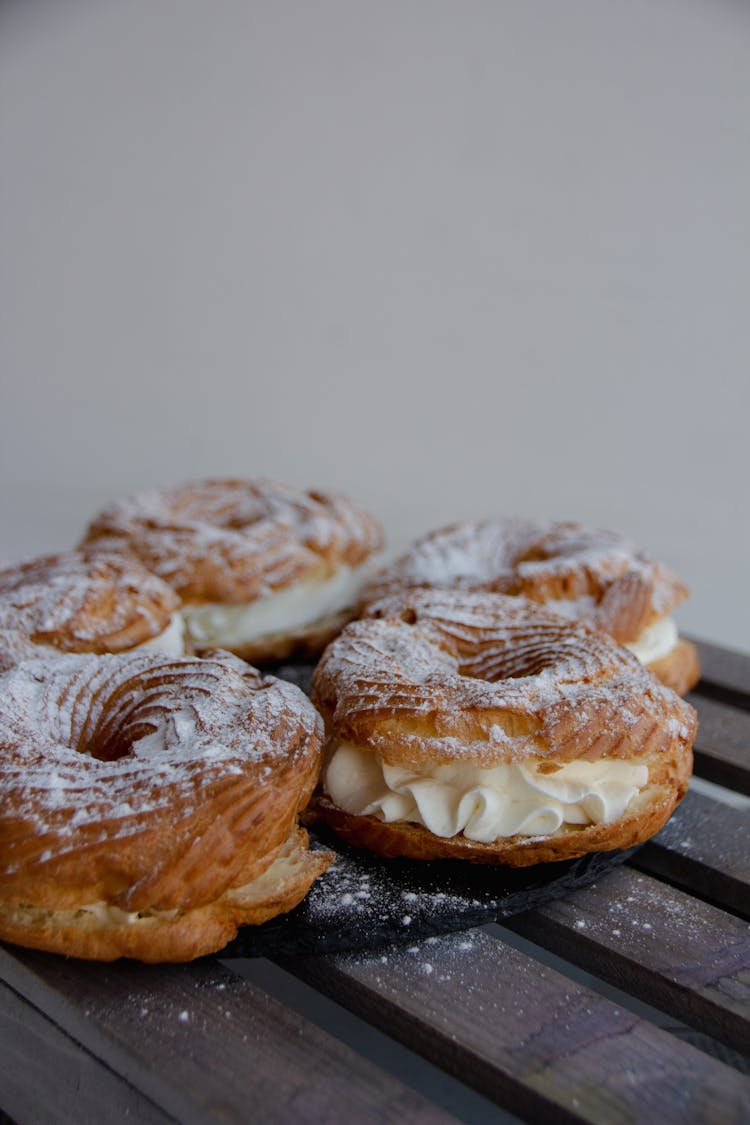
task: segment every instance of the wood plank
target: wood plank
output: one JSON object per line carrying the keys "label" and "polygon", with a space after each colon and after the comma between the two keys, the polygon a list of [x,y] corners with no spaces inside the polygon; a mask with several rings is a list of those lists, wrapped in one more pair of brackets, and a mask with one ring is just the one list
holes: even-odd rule
{"label": "wood plank", "polygon": [[625,991],[672,1015],[736,1049],[750,1053],[750,924],[643,874],[622,866],[611,871],[597,884],[504,922],[505,926]]}
{"label": "wood plank", "polygon": [[744,700],[746,706],[750,706],[750,654],[729,649],[704,641],[691,638],[698,649],[702,673],[701,686],[710,685],[733,692]]}
{"label": "wood plank", "polygon": [[745,794],[750,794],[750,711],[741,710],[722,701],[690,693],[687,699],[698,711],[699,725],[694,747],[695,759],[695,773],[716,783]]}
{"label": "wood plank", "polygon": [[635,854],[629,862],[633,866],[663,879],[676,886],[744,918],[750,918],[750,818],[745,810],[735,809],[691,790],[661,832]]}
{"label": "wood plank", "polygon": [[102,1121],[102,1107],[106,1106],[108,1120],[128,1119],[138,1125],[166,1125],[174,1121],[106,1067],[6,986],[0,983],[0,1105],[18,1125],[33,1121],[37,1125],[58,1125],[62,1121],[94,1124]]}
{"label": "wood plank", "polygon": [[[0,974],[11,988],[168,1115],[182,1122],[246,1122],[251,1118],[265,1123],[378,1122],[448,1122],[454,1119],[302,1017],[216,963],[204,961],[185,966],[149,966],[131,962],[94,964],[26,951],[15,955],[0,947]],[[101,1105],[100,1121],[108,1120],[107,1105]]]}
{"label": "wood plank", "polygon": [[419,945],[376,953],[287,960],[283,966],[525,1120],[557,1122],[647,1122],[674,1123],[742,1122],[750,1116],[750,1079],[523,954],[483,930],[429,939]]}

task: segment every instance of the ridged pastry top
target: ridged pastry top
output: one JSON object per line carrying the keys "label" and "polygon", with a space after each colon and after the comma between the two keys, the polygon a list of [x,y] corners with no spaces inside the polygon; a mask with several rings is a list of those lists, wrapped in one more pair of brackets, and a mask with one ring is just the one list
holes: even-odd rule
{"label": "ridged pastry top", "polygon": [[66,552],[37,558],[0,569],[0,670],[5,670],[22,660],[63,652],[119,652],[148,642],[165,631],[180,603],[179,598],[167,584],[144,568],[136,559],[111,552],[90,550]]}
{"label": "ridged pastry top", "polygon": [[186,908],[216,899],[228,887],[243,885],[263,871],[288,835],[299,807],[306,803],[318,776],[322,721],[304,695],[293,685],[262,675],[225,652],[204,659],[170,658],[156,652],[105,656],[67,655],[48,661],[26,661],[0,678],[0,898],[64,909],[84,901],[104,901],[127,910]]}
{"label": "ridged pastry top", "polygon": [[547,522],[507,518],[454,525],[426,535],[372,583],[364,593],[363,603],[407,589],[439,587],[520,595],[601,629],[622,643],[634,641],[649,624],[667,614],[688,595],[687,589],[672,571],[649,558],[625,537],[612,531],[588,529],[575,522]]}
{"label": "ridged pastry top", "polygon": [[484,767],[533,758],[560,763],[577,759],[631,758],[637,754],[666,752],[678,740],[691,741],[695,728],[695,711],[656,681],[633,655],[586,626],[566,620],[520,597],[437,589],[413,591],[370,605],[369,617],[349,625],[324,653],[313,680],[313,698],[329,720],[330,743],[344,742],[374,750],[387,763],[468,761]]}
{"label": "ridged pastry top", "polygon": [[316,492],[303,492],[270,480],[209,480],[163,490],[144,492],[112,504],[91,523],[84,542],[105,542],[133,552],[147,566],[175,588],[186,601],[249,602],[306,577],[325,576],[342,563],[355,567],[382,545],[382,530],[379,524],[352,501],[341,495]]}

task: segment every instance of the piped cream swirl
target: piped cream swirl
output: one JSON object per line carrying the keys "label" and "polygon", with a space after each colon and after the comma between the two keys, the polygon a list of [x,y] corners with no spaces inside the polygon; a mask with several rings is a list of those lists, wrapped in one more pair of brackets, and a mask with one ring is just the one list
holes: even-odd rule
{"label": "piped cream swirl", "polygon": [[436,835],[447,839],[462,833],[468,839],[484,843],[515,835],[536,836],[552,834],[563,825],[609,824],[619,819],[648,779],[648,766],[617,759],[567,762],[553,773],[540,773],[539,763],[498,765],[487,770],[462,762],[438,765],[390,765],[370,750],[341,742],[330,758],[323,777],[324,790],[337,807],[354,815],[373,815],[387,822],[404,821],[420,824]]}

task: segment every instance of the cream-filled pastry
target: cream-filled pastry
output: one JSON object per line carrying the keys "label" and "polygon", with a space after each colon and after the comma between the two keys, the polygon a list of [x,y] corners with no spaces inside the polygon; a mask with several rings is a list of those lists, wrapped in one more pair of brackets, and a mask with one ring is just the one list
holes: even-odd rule
{"label": "cream-filled pastry", "polygon": [[83,542],[110,544],[131,552],[173,587],[181,597],[188,636],[197,648],[222,647],[253,661],[281,659],[293,651],[318,652],[354,615],[362,586],[371,575],[372,560],[384,541],[380,525],[351,500],[341,495],[299,491],[269,480],[210,480],[159,491],[146,492],[111,505],[91,525]]}
{"label": "cream-filled pastry", "polygon": [[184,631],[179,598],[169,586],[145,568],[137,559],[115,552],[91,548],[35,558],[0,570],[0,670],[6,670],[21,661],[69,652],[112,653],[149,649],[180,655],[185,652]]}
{"label": "cream-filled pastry", "polygon": [[123,956],[149,961],[186,961],[222,948],[242,924],[258,924],[294,907],[333,858],[329,853],[309,851],[307,834],[297,823],[318,778],[323,730],[319,715],[298,687],[262,674],[226,652],[203,659],[142,651],[114,655],[63,654],[53,659],[23,661],[0,678],[0,939],[71,956],[107,961]]}
{"label": "cream-filled pastry", "polygon": [[313,699],[326,720],[328,739],[320,788],[311,810],[348,841],[388,856],[451,857],[518,865],[573,857],[587,852],[629,847],[649,837],[662,826],[688,787],[696,722],[694,710],[651,676],[635,656],[603,634],[519,597],[438,589],[418,590],[371,605],[368,618],[353,623],[326,649],[314,676]]}
{"label": "cream-filled pastry", "polygon": [[385,596],[419,588],[439,588],[493,592],[522,596],[562,615],[602,630],[635,653],[663,683],[684,695],[701,676],[696,647],[679,636],[670,613],[688,596],[688,589],[670,569],[656,562],[619,533],[585,528],[577,523],[501,518],[455,525],[429,533],[416,542],[410,550],[374,579],[362,595],[364,606]]}

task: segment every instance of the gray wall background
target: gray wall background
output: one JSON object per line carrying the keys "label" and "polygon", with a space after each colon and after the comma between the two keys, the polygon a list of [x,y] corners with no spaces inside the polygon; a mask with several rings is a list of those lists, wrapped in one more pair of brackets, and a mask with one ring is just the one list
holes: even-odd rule
{"label": "gray wall background", "polygon": [[382,516],[397,548],[431,525],[493,512],[567,517],[622,529],[681,571],[695,591],[680,620],[697,634],[743,648],[750,647],[748,479],[750,234],[750,7],[730,0],[329,0],[253,3],[236,0],[43,0],[0,5],[0,310],[2,555],[8,559],[69,544],[104,501],[137,488],[211,474],[274,475],[298,484],[348,489]]}

